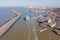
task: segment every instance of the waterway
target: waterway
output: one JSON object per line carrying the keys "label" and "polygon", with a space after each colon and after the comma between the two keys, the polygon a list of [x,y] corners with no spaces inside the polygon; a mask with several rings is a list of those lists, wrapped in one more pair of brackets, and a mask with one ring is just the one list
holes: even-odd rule
{"label": "waterway", "polygon": [[[0,25],[1,25],[6,21],[10,19],[15,16],[12,12],[11,14],[11,10],[16,9],[14,8],[18,8],[17,12],[18,10],[18,12],[22,12],[22,16],[21,19],[18,20],[14,25],[5,35],[0,38],[0,40],[28,40],[29,37],[29,40],[34,40],[34,33],[31,28],[33,27],[28,23],[24,21],[24,17],[27,15],[31,16],[29,17],[37,16],[43,13],[32,13],[28,12],[28,8],[16,7],[0,7]],[[38,40],[60,40],[60,36],[59,36],[52,32],[52,28],[48,30],[41,33],[39,31],[37,34]],[[30,31],[30,39],[29,36],[29,29]],[[30,30],[29,28],[30,26]]]}

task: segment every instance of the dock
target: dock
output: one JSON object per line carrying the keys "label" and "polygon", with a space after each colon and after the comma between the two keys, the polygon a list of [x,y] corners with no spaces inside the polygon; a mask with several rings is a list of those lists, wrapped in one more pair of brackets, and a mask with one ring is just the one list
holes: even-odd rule
{"label": "dock", "polygon": [[0,27],[0,37],[2,37],[9,29],[9,27],[10,29],[12,25],[16,23],[17,20],[21,17],[22,13],[15,11],[17,10],[15,10],[10,11],[16,15],[17,16],[15,16],[11,19],[1,26]]}

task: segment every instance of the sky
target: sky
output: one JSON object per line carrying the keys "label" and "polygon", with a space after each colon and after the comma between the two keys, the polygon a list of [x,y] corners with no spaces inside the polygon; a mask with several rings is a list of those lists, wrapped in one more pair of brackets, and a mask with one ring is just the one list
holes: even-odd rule
{"label": "sky", "polygon": [[60,0],[0,0],[0,7],[11,7],[9,6],[14,7],[27,6],[38,6],[45,7],[49,6],[54,7],[60,7]]}

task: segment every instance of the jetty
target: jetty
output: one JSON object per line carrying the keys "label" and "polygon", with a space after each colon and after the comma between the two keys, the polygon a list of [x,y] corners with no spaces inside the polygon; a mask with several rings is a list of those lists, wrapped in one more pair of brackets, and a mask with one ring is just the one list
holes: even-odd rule
{"label": "jetty", "polygon": [[11,19],[5,23],[1,26],[0,27],[0,37],[1,37],[11,28],[13,24],[15,24],[17,20],[21,17],[22,13],[15,11],[17,10],[12,10],[11,12],[16,15],[17,16],[15,16]]}

